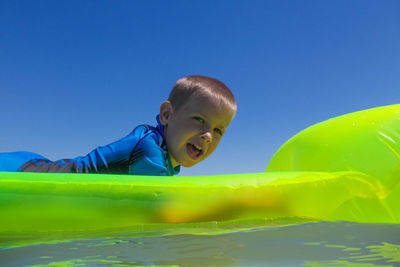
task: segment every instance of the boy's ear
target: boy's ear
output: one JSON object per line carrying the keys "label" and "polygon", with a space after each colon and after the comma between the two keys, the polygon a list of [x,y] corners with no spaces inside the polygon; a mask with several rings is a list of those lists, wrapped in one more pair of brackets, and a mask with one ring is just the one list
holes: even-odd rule
{"label": "boy's ear", "polygon": [[172,106],[170,102],[171,101],[166,101],[162,103],[160,107],[159,119],[162,125],[167,125],[169,119],[173,111]]}

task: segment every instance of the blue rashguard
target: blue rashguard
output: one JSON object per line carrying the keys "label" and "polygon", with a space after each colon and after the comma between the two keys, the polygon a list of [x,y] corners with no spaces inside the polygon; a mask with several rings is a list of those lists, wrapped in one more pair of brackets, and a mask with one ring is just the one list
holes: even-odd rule
{"label": "blue rashguard", "polygon": [[55,161],[51,161],[38,154],[24,151],[7,153],[0,153],[0,171],[35,172],[66,173],[97,173],[120,174],[142,175],[171,176],[180,172],[180,166],[173,168],[163,137],[163,128],[157,116],[157,127],[153,127],[148,125],[141,125],[137,127],[127,136],[117,141],[105,146],[101,146],[93,150],[85,156],[71,159],[63,159]]}

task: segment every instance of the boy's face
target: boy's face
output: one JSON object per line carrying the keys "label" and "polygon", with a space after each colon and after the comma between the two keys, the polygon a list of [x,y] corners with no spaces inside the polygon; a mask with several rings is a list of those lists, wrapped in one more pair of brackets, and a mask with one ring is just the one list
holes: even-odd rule
{"label": "boy's face", "polygon": [[185,167],[190,167],[198,163],[206,158],[215,150],[219,143],[221,138],[235,114],[235,111],[225,105],[221,105],[205,96],[192,98],[183,106],[178,111],[174,111],[169,101],[165,101],[160,108],[160,121],[164,126],[164,135],[167,145],[167,149],[174,167],[181,165]]}

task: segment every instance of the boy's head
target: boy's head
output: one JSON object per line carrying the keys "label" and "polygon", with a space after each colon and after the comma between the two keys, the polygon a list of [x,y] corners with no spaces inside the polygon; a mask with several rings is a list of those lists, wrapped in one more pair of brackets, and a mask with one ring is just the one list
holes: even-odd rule
{"label": "boy's head", "polygon": [[203,76],[188,76],[177,81],[170,94],[168,100],[161,104],[159,117],[161,122],[164,126],[164,135],[167,147],[173,166],[181,165],[185,167],[190,167],[198,163],[206,158],[215,150],[218,145],[220,140],[234,116],[237,108],[235,99],[228,87],[221,82],[215,79]]}

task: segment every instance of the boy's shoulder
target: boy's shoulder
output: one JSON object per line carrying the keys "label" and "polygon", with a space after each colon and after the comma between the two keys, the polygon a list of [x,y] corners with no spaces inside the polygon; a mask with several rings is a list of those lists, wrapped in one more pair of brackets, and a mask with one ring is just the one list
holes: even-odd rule
{"label": "boy's shoulder", "polygon": [[161,146],[163,142],[163,138],[162,134],[157,127],[145,124],[141,124],[137,126],[132,130],[132,132],[125,138],[131,138],[136,139],[139,144],[142,140],[149,139],[153,140],[160,146]]}

